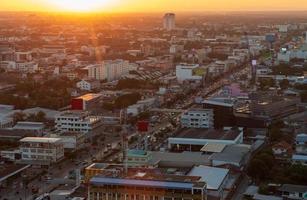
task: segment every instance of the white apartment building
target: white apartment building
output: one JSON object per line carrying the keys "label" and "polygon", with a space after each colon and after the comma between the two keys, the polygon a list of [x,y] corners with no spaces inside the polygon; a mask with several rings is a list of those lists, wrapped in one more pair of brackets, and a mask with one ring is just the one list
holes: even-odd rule
{"label": "white apartment building", "polygon": [[56,127],[57,131],[59,131],[63,133],[66,132],[74,132],[87,133],[91,131],[101,125],[101,117],[97,116],[93,116],[89,115],[89,113],[85,111],[79,111],[73,110],[75,111],[65,111],[56,116],[56,121],[55,119]]}
{"label": "white apartment building", "polygon": [[115,60],[113,60],[105,61],[99,64],[92,65],[87,67],[88,71],[88,77],[91,79],[103,80],[112,81],[120,79],[123,76],[128,74],[129,73],[131,64],[127,61],[119,59]]}
{"label": "white apartment building", "polygon": [[175,14],[173,13],[166,13],[163,18],[163,28],[167,30],[168,31],[175,29]]}
{"label": "white apartment building", "polygon": [[32,59],[32,53],[31,51],[28,51],[24,52],[15,52],[15,60],[16,62],[31,61]]}
{"label": "white apartment building", "polygon": [[28,73],[33,73],[37,71],[38,69],[38,64],[36,62],[32,61],[28,62],[28,61],[24,62],[16,62],[16,69],[21,72]]}
{"label": "white apartment building", "polygon": [[76,83],[76,87],[80,89],[80,90],[89,91],[96,89],[100,87],[100,82],[97,80],[82,80]]}
{"label": "white apartment building", "polygon": [[214,117],[213,110],[211,109],[191,109],[181,115],[181,123],[182,127],[189,128],[213,128],[214,126],[214,120],[213,115]]}
{"label": "white apartment building", "polygon": [[198,81],[202,80],[203,77],[196,74],[195,73],[196,68],[200,67],[199,66],[198,64],[189,64],[183,63],[176,66],[176,76],[178,81],[181,82],[186,81],[184,80],[193,81]]}
{"label": "white apartment building", "polygon": [[64,158],[64,148],[63,144],[59,138],[36,137],[35,137],[26,137],[20,140],[20,151],[22,155],[21,158],[23,162],[29,162],[27,163],[37,164],[48,165],[52,163],[55,163],[59,161]]}

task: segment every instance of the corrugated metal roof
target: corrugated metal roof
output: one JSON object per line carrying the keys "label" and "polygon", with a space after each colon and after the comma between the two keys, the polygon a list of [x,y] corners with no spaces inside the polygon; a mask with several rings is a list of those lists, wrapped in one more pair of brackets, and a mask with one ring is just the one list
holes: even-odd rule
{"label": "corrugated metal roof", "polygon": [[212,167],[204,166],[199,166],[195,167],[190,171],[188,175],[191,176],[198,176],[202,177],[202,181],[206,182],[207,184],[207,189],[212,190],[218,190],[222,184],[226,177],[229,172],[229,170],[227,169]]}

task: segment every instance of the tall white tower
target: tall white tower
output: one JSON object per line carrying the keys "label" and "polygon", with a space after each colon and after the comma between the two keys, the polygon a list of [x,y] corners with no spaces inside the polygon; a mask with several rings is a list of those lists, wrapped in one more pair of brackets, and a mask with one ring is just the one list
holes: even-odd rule
{"label": "tall white tower", "polygon": [[173,13],[166,13],[163,18],[163,28],[167,30],[167,31],[171,31],[171,30],[175,29],[175,14]]}

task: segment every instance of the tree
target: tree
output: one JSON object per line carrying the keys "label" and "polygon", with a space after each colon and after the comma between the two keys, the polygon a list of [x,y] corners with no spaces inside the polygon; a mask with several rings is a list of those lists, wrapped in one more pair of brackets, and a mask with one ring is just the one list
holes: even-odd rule
{"label": "tree", "polygon": [[307,101],[307,91],[303,91],[305,92],[302,92],[300,96],[301,96],[301,101],[306,103]]}
{"label": "tree", "polygon": [[41,122],[47,121],[46,120],[46,115],[43,111],[39,111],[36,115],[36,121]]}
{"label": "tree", "polygon": [[282,82],[281,80],[279,84],[281,89],[284,90],[288,88],[289,86],[289,81],[287,79],[283,79]]}
{"label": "tree", "polygon": [[269,139],[271,143],[278,141],[282,138],[282,134],[279,128],[275,127],[274,127],[270,129],[269,132]]}
{"label": "tree", "polygon": [[265,162],[259,159],[256,158],[252,160],[247,170],[249,175],[253,178],[253,180],[257,182],[261,180],[265,180],[266,177],[270,169],[266,164]]}
{"label": "tree", "polygon": [[141,95],[138,93],[132,93],[130,94],[126,94],[121,96],[116,99],[114,103],[115,107],[119,109],[124,108],[136,103],[137,101],[141,99]]}
{"label": "tree", "polygon": [[16,123],[20,121],[24,121],[26,116],[25,115],[23,112],[16,112],[15,114],[14,112],[13,119],[14,123]]}
{"label": "tree", "polygon": [[270,87],[274,87],[275,85],[275,80],[271,78],[267,79],[260,79],[259,84],[260,82],[260,89],[262,90],[266,90],[270,88]]}
{"label": "tree", "polygon": [[257,154],[251,161],[247,169],[248,174],[252,177],[254,181],[258,182],[259,181],[264,181],[269,178],[270,173],[271,175],[271,170],[273,167],[275,163],[275,159],[273,155],[272,150],[263,150]]}

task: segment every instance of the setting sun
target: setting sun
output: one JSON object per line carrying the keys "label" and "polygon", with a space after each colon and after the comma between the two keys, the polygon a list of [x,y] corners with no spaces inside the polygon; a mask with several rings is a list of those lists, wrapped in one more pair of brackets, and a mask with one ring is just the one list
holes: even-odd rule
{"label": "setting sun", "polygon": [[84,11],[93,11],[102,8],[102,7],[107,5],[108,1],[109,0],[51,0],[50,3],[53,4],[62,10],[73,11],[81,12]]}

